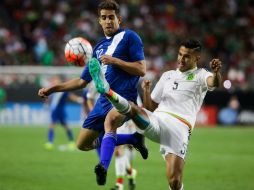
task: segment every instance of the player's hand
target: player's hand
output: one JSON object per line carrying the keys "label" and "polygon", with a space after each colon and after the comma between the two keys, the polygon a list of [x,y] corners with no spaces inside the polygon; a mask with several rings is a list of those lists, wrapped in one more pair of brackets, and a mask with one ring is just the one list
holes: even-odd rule
{"label": "player's hand", "polygon": [[104,65],[111,64],[115,64],[115,63],[117,59],[118,58],[113,57],[109,55],[102,55],[100,58],[101,63],[106,64]]}
{"label": "player's hand", "polygon": [[210,67],[214,73],[215,73],[219,72],[222,66],[222,62],[218,59],[213,59],[210,63]]}
{"label": "player's hand", "polygon": [[49,94],[48,90],[46,89],[48,88],[41,88],[38,92],[38,96],[39,96],[44,99],[47,99]]}
{"label": "player's hand", "polygon": [[144,91],[147,90],[145,91],[149,90],[150,90],[151,86],[151,81],[149,80],[143,80],[141,84],[141,86]]}

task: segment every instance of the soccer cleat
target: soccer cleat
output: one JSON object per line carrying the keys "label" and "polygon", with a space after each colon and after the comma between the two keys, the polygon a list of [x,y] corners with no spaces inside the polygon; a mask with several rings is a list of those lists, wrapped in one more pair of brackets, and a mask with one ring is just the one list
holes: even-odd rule
{"label": "soccer cleat", "polygon": [[134,146],[134,148],[139,151],[143,159],[147,159],[148,157],[148,150],[145,144],[145,137],[143,135],[136,132],[137,133],[134,133],[135,138],[137,139],[137,143],[132,145]]}
{"label": "soccer cleat", "polygon": [[44,148],[47,150],[53,150],[54,148],[54,147],[53,143],[49,142],[48,142],[44,144]]}
{"label": "soccer cleat", "polygon": [[105,185],[106,183],[107,171],[103,165],[99,163],[99,165],[98,163],[95,167],[96,180],[98,185]]}
{"label": "soccer cleat", "polygon": [[123,190],[124,188],[123,184],[117,183],[114,187],[109,190]]}
{"label": "soccer cleat", "polygon": [[138,170],[132,169],[132,172],[130,176],[129,174],[127,175],[128,181],[128,190],[135,190],[136,185],[136,181],[137,171]]}
{"label": "soccer cleat", "polygon": [[109,90],[109,85],[105,78],[105,76],[101,70],[101,67],[99,61],[95,58],[91,58],[93,59],[90,59],[88,64],[89,68],[89,70],[91,77],[92,77],[95,84],[96,88],[99,93],[104,94],[108,92]]}

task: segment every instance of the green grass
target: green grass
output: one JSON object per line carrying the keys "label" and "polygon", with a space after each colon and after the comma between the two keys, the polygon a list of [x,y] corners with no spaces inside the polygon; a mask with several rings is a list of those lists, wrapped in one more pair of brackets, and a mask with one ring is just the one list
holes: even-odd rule
{"label": "green grass", "polygon": [[[95,178],[93,171],[95,165],[98,161],[95,151],[85,152],[78,151],[72,152],[62,152],[57,150],[49,151],[44,150],[43,147],[46,137],[47,128],[37,127],[29,127],[13,126],[11,127],[0,127],[0,190],[100,190],[109,190],[114,184],[114,163],[112,163],[109,169],[107,182],[106,186],[100,187],[96,185]],[[238,189],[250,190],[254,190],[254,147],[254,128],[217,128],[213,129],[205,128],[196,128],[193,133],[190,143],[186,163],[184,178],[185,189],[196,190],[240,190]],[[148,141],[150,152],[150,156],[147,161],[143,161],[137,153],[136,155],[135,166],[138,170],[137,190],[159,190],[168,189],[165,174],[165,164],[159,153],[159,145]],[[59,127],[56,131],[56,144],[58,145],[66,143],[66,138],[63,130]],[[80,129],[76,128],[74,130],[76,135]]]}

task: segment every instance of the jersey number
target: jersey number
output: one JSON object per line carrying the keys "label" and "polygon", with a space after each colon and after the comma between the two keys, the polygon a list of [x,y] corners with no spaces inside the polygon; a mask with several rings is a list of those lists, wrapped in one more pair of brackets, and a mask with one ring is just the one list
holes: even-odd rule
{"label": "jersey number", "polygon": [[174,82],[173,90],[176,90],[178,87],[178,83],[176,82]]}

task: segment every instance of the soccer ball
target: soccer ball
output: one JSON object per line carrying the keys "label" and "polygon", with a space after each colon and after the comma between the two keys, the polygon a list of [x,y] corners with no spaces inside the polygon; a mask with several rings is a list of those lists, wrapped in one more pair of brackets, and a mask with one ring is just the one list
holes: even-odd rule
{"label": "soccer ball", "polygon": [[76,37],[68,41],[65,46],[65,57],[67,61],[68,62],[76,66],[85,66],[88,61],[92,56],[92,47],[89,41],[84,38],[80,37]]}

